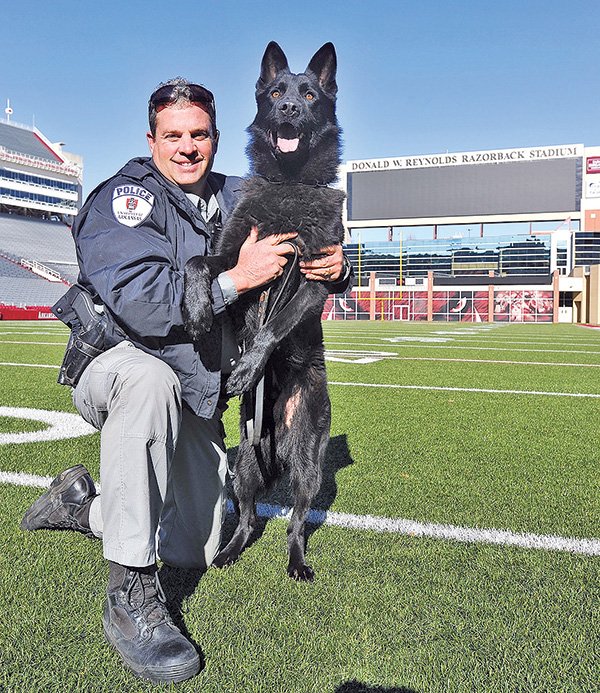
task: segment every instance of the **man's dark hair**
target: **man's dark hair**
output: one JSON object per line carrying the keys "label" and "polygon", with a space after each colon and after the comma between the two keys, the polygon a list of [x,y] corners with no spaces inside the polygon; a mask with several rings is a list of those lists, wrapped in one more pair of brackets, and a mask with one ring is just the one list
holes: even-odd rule
{"label": "man's dark hair", "polygon": [[210,117],[213,129],[213,136],[217,135],[216,112],[213,94],[203,86],[191,82],[181,77],[176,77],[158,85],[150,97],[148,104],[148,115],[150,131],[153,137],[156,133],[156,123],[157,113],[160,106],[170,105],[184,106],[190,104],[200,104]]}

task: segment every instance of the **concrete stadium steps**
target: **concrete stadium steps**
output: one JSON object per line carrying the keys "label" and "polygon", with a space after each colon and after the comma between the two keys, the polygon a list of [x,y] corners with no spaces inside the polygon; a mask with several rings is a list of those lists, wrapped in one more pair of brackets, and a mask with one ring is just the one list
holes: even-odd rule
{"label": "concrete stadium steps", "polygon": [[76,282],[79,274],[79,269],[77,264],[69,263],[46,262],[48,263],[44,263],[47,267],[59,273],[62,278],[63,279],[72,284]]}

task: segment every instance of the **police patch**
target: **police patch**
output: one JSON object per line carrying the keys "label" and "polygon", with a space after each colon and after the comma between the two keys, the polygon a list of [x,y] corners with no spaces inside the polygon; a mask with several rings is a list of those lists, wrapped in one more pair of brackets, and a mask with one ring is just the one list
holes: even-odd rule
{"label": "police patch", "polygon": [[120,223],[130,227],[135,227],[141,224],[151,213],[154,203],[154,195],[141,186],[128,184],[115,187],[112,198],[112,209],[116,220]]}

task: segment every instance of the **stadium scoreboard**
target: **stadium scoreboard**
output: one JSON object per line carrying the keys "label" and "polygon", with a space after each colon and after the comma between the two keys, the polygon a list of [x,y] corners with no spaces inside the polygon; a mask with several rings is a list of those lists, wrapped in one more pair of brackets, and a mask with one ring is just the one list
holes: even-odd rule
{"label": "stadium scoreboard", "polygon": [[443,224],[478,217],[483,221],[516,216],[522,219],[553,215],[563,218],[581,209],[584,145],[561,145],[555,146],[455,153],[350,161],[344,167],[347,198],[347,222],[349,226],[384,223],[416,225],[420,220]]}

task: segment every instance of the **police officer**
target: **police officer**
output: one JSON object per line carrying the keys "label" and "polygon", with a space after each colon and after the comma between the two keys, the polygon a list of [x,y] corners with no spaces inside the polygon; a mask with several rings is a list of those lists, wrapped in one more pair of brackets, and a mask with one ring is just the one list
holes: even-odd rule
{"label": "police officer", "polygon": [[[210,354],[200,359],[184,329],[181,307],[185,264],[191,257],[210,253],[213,230],[226,220],[235,203],[241,180],[211,172],[219,138],[213,95],[202,86],[177,78],[161,85],[150,97],[148,141],[152,158],[135,158],[91,193],[72,226],[80,271],[78,283],[55,307],[55,312],[71,326],[78,324],[73,307],[85,297],[101,329],[102,342],[79,351],[68,349],[63,368],[66,374],[84,357],[82,374],[72,378],[74,404],[85,420],[101,430],[100,497],[86,468],[79,464],[63,472],[28,510],[21,523],[22,529],[72,529],[103,539],[103,555],[109,562],[109,581],[103,616],[105,636],[133,672],[154,682],[177,682],[195,675],[201,667],[197,651],[174,624],[166,608],[157,573],[157,556],[168,565],[187,568],[206,568],[218,551],[225,503],[226,455],[221,417],[224,404],[219,398],[223,366],[226,372],[235,364],[236,348],[212,356],[221,363],[211,366]],[[212,287],[214,313],[219,316],[242,293],[272,281],[284,271],[292,232],[259,240],[254,228],[240,250],[237,266],[216,278]],[[332,290],[344,290],[342,249],[336,245],[302,270],[309,279],[333,281]],[[87,366],[85,359],[99,353]]]}

